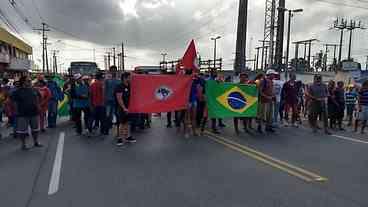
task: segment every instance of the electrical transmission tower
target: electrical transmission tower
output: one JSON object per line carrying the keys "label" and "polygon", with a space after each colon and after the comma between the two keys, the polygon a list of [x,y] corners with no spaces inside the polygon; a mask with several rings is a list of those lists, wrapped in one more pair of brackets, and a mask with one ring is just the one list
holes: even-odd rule
{"label": "electrical transmission tower", "polygon": [[[271,65],[275,64],[274,63],[275,47],[275,35],[277,20],[277,10],[276,5],[280,4],[279,3],[279,0],[266,0],[265,8],[265,12],[264,33],[264,38],[263,42],[267,42],[269,45],[269,51],[268,60],[265,60],[266,64],[267,62]],[[265,55],[265,51],[263,49],[262,51],[262,57],[266,56]],[[265,46],[264,44],[263,47]]]}

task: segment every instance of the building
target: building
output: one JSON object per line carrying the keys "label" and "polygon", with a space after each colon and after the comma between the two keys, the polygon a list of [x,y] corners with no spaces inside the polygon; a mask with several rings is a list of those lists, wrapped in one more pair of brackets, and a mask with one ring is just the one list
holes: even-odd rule
{"label": "building", "polygon": [[5,72],[10,73],[15,73],[26,72],[32,69],[32,61],[29,59],[32,54],[32,47],[12,34],[0,26],[0,74]]}

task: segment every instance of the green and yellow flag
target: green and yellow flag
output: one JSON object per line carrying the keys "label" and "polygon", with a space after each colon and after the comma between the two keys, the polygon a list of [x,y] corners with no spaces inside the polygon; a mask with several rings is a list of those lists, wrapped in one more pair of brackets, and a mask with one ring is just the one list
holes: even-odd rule
{"label": "green and yellow flag", "polygon": [[212,118],[222,118],[245,117],[256,117],[257,113],[258,103],[258,91],[256,85],[246,85],[227,83],[220,83],[216,81],[206,81],[206,97],[208,109],[209,117]]}
{"label": "green and yellow flag", "polygon": [[[65,95],[64,98],[65,99],[58,104],[58,115],[61,117],[69,116],[69,99],[67,95]],[[62,89],[65,82],[60,76],[55,76],[53,80],[57,83],[60,88]]]}

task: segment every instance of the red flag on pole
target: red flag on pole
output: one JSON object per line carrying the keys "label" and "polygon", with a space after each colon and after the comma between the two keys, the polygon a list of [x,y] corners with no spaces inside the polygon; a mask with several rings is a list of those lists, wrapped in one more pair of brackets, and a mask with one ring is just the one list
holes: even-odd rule
{"label": "red flag on pole", "polygon": [[131,81],[131,94],[129,106],[129,113],[153,113],[168,112],[178,110],[186,109],[188,104],[189,100],[190,91],[192,83],[192,76],[162,75],[149,75],[133,74]]}
{"label": "red flag on pole", "polygon": [[185,72],[184,70],[193,70],[193,72],[198,72],[199,70],[197,55],[197,53],[194,40],[192,40],[189,45],[183,57],[180,62],[177,66],[176,71],[177,74],[181,74]]}

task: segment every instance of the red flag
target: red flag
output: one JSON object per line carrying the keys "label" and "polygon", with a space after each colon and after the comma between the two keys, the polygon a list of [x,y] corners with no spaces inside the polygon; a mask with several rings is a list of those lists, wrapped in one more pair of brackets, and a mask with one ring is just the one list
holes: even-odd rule
{"label": "red flag", "polygon": [[133,74],[131,81],[131,94],[129,106],[129,113],[153,113],[168,112],[178,110],[186,109],[189,101],[189,97],[192,83],[192,76],[162,75],[149,75]]}
{"label": "red flag", "polygon": [[189,45],[188,48],[185,53],[179,64],[178,63],[176,73],[178,74],[183,73],[183,70],[193,70],[193,72],[198,72],[199,70],[197,55],[197,53],[194,40],[192,40]]}

